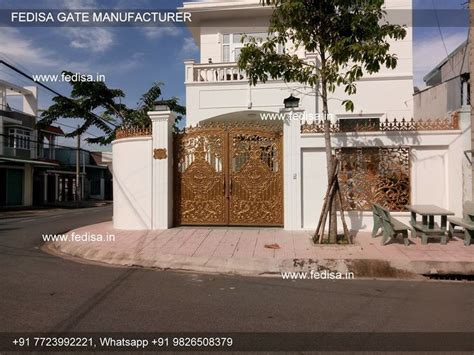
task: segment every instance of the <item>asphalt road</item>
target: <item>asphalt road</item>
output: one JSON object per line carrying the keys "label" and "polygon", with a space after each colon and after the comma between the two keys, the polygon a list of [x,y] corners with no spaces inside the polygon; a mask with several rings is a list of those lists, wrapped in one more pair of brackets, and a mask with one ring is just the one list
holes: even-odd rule
{"label": "asphalt road", "polygon": [[356,280],[346,281],[305,280],[291,281],[273,277],[250,278],[246,277],[209,275],[129,268],[117,268],[76,262],[47,254],[38,249],[42,242],[41,234],[62,233],[79,226],[110,220],[112,208],[108,207],[44,212],[38,215],[0,220],[0,332],[235,332],[453,332],[474,331],[474,283],[466,282]]}

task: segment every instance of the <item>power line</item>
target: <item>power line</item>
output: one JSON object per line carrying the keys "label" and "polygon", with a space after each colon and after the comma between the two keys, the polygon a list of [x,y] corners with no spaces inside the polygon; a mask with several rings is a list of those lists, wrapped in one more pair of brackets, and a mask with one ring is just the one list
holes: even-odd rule
{"label": "power line", "polygon": [[[78,127],[71,126],[63,123],[59,123],[58,121],[58,124],[69,128],[75,129]],[[100,137],[98,136],[88,132],[85,132],[83,133],[93,137],[98,138]]]}
{"label": "power line", "polygon": [[[20,77],[20,78],[15,77],[15,76],[8,72],[4,70],[0,69],[0,73],[1,72],[5,74],[14,79],[17,79],[21,81],[21,83],[28,85],[29,83],[24,79]],[[58,122],[57,123],[58,125],[70,128],[77,129],[77,127],[71,126],[64,123]],[[86,131],[82,134],[85,134],[95,138],[99,138],[100,137],[96,135]],[[23,113],[24,112],[20,110],[12,107],[9,107],[10,110],[17,112]],[[47,91],[48,94],[52,96],[54,96],[51,92]],[[86,143],[89,144],[91,143]]]}
{"label": "power line", "polygon": [[[447,59],[449,57],[449,53],[445,42],[444,37],[442,32],[438,15],[434,0],[432,0],[432,3],[436,20],[439,33],[445,50]],[[452,62],[448,60],[450,63],[450,64],[453,74],[455,73],[454,67]]]}
{"label": "power line", "polygon": [[[8,63],[1,59],[0,60],[0,64],[4,64],[6,66],[10,69],[16,72],[27,79],[36,83],[47,90],[45,91],[52,96],[54,94],[63,98],[69,101],[74,102],[73,100],[61,94],[47,86],[35,80],[30,76],[26,73],[20,70],[14,66]],[[89,111],[89,114],[107,124],[110,124],[116,128],[119,127],[111,122],[107,122],[98,116],[94,113]],[[63,123],[58,122],[58,125],[67,127],[75,130],[78,128],[67,125]],[[101,138],[96,135],[86,131],[82,133],[95,138]],[[14,78],[13,75],[7,72],[0,70],[6,74]],[[26,84],[26,81],[20,77],[21,78],[17,78]],[[17,65],[23,68],[28,71],[25,67],[22,66],[17,64]],[[85,141],[85,144],[92,146],[91,144]],[[0,55],[0,59],[1,57],[5,58],[5,55]]]}
{"label": "power line", "polygon": [[20,63],[16,61],[10,56],[4,53],[0,53],[0,57],[1,57],[7,61],[14,63],[17,67],[21,68],[23,71],[31,76],[32,76],[33,73],[28,69]]}
{"label": "power line", "polygon": [[[45,89],[53,93],[58,96],[67,100],[74,103],[75,104],[74,100],[71,99],[59,93],[53,89],[52,89],[40,82],[36,81],[30,76],[21,70],[3,60],[4,59],[0,59],[0,64],[2,64],[6,66],[12,70],[25,77],[39,85]],[[106,124],[110,124],[116,128],[118,128],[118,126],[111,122],[106,121],[102,118],[98,116],[94,113],[89,111],[89,114],[93,116],[95,118]]]}
{"label": "power line", "polygon": [[459,75],[463,74],[462,73],[467,52],[469,51],[469,44],[471,33],[471,29],[469,26],[467,39],[466,43],[466,47],[465,50],[463,54],[463,57],[460,69],[460,71]]}

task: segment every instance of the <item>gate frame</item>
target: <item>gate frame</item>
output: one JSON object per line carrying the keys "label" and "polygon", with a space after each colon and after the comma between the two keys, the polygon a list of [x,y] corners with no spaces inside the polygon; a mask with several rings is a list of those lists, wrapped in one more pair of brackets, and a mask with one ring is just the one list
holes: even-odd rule
{"label": "gate frame", "polygon": [[[151,203],[149,216],[143,215],[142,219],[150,221],[151,230],[161,230],[173,227],[173,141],[172,133],[176,116],[172,112],[168,111],[149,111],[148,114],[152,122],[152,137],[150,159],[152,170]],[[282,160],[283,174],[283,217],[285,230],[301,230],[303,221],[302,216],[302,206],[301,151],[300,128],[301,120],[293,118],[303,113],[304,109],[282,109],[278,112],[284,117],[283,124],[283,138],[282,142],[283,148]],[[155,149],[166,149],[168,155],[163,159],[154,159],[153,153]]]}
{"label": "gate frame", "polygon": [[[224,198],[224,204],[223,208],[224,220],[222,223],[211,223],[207,221],[192,223],[179,223],[178,213],[175,207],[173,217],[173,226],[199,225],[232,226],[251,226],[284,227],[284,181],[285,171],[283,142],[284,134],[284,129],[280,125],[270,124],[262,124],[257,122],[225,121],[218,122],[209,122],[193,127],[187,128],[173,135],[173,145],[176,155],[176,135],[182,135],[186,134],[199,136],[201,132],[204,137],[207,133],[211,134],[214,132],[217,136],[221,136],[223,141],[221,150],[222,158],[222,167]],[[279,167],[278,174],[281,180],[279,184],[280,189],[281,219],[279,223],[250,223],[246,224],[238,223],[231,223],[232,183],[232,173],[233,137],[239,134],[243,134],[269,136],[273,134],[277,140],[278,158]],[[173,178],[176,179],[178,161],[175,159],[173,166]],[[178,184],[176,183],[173,189],[174,196],[177,197]]]}

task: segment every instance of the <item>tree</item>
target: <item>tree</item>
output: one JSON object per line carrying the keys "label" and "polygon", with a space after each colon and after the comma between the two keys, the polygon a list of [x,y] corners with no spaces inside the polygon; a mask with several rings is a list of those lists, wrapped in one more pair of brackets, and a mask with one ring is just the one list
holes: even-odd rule
{"label": "tree", "polygon": [[[47,126],[61,118],[83,119],[83,123],[79,128],[67,134],[67,138],[83,134],[91,127],[96,127],[102,131],[104,135],[94,138],[87,138],[86,142],[104,145],[111,143],[115,138],[116,131],[121,128],[135,127],[146,128],[151,126],[151,121],[147,113],[153,109],[155,101],[162,97],[162,83],[156,83],[145,93],[141,96],[136,108],[130,108],[121,102],[125,95],[121,89],[111,89],[103,82],[92,82],[75,80],[70,82],[72,87],[71,98],[60,96],[54,96],[52,105],[42,113],[38,126]],[[174,97],[166,101],[171,110],[177,114],[178,122],[186,112],[185,107],[179,105],[179,99]],[[74,77],[72,72],[63,71],[64,74]]]}
{"label": "tree", "polygon": [[[267,40],[262,43],[253,38],[248,38],[245,46],[241,51],[238,64],[241,69],[245,70],[252,85],[272,79],[282,79],[286,82],[297,82],[310,87],[314,93],[320,95],[323,106],[324,130],[328,178],[329,183],[333,169],[333,155],[330,134],[330,122],[328,118],[328,104],[329,94],[335,91],[336,87],[343,86],[345,92],[348,96],[356,93],[356,82],[366,74],[377,73],[383,65],[392,70],[397,66],[397,58],[395,54],[391,54],[389,40],[401,40],[407,35],[403,26],[391,24],[384,20],[386,14],[382,7],[385,0],[260,0],[263,6],[272,5],[274,9],[270,21]],[[337,239],[336,206],[332,203],[329,236],[329,242],[335,243]],[[311,62],[295,54],[297,50],[303,50],[307,53],[316,54],[317,62]],[[347,99],[342,102],[347,111],[354,111],[354,105],[351,100]],[[279,48],[284,48],[282,54]]]}

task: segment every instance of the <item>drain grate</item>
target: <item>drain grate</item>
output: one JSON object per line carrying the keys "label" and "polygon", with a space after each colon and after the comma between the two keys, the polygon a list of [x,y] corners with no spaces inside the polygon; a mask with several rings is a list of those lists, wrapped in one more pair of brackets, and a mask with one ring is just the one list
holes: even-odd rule
{"label": "drain grate", "polygon": [[458,274],[424,274],[423,276],[429,279],[436,280],[457,281],[474,281],[474,275]]}

